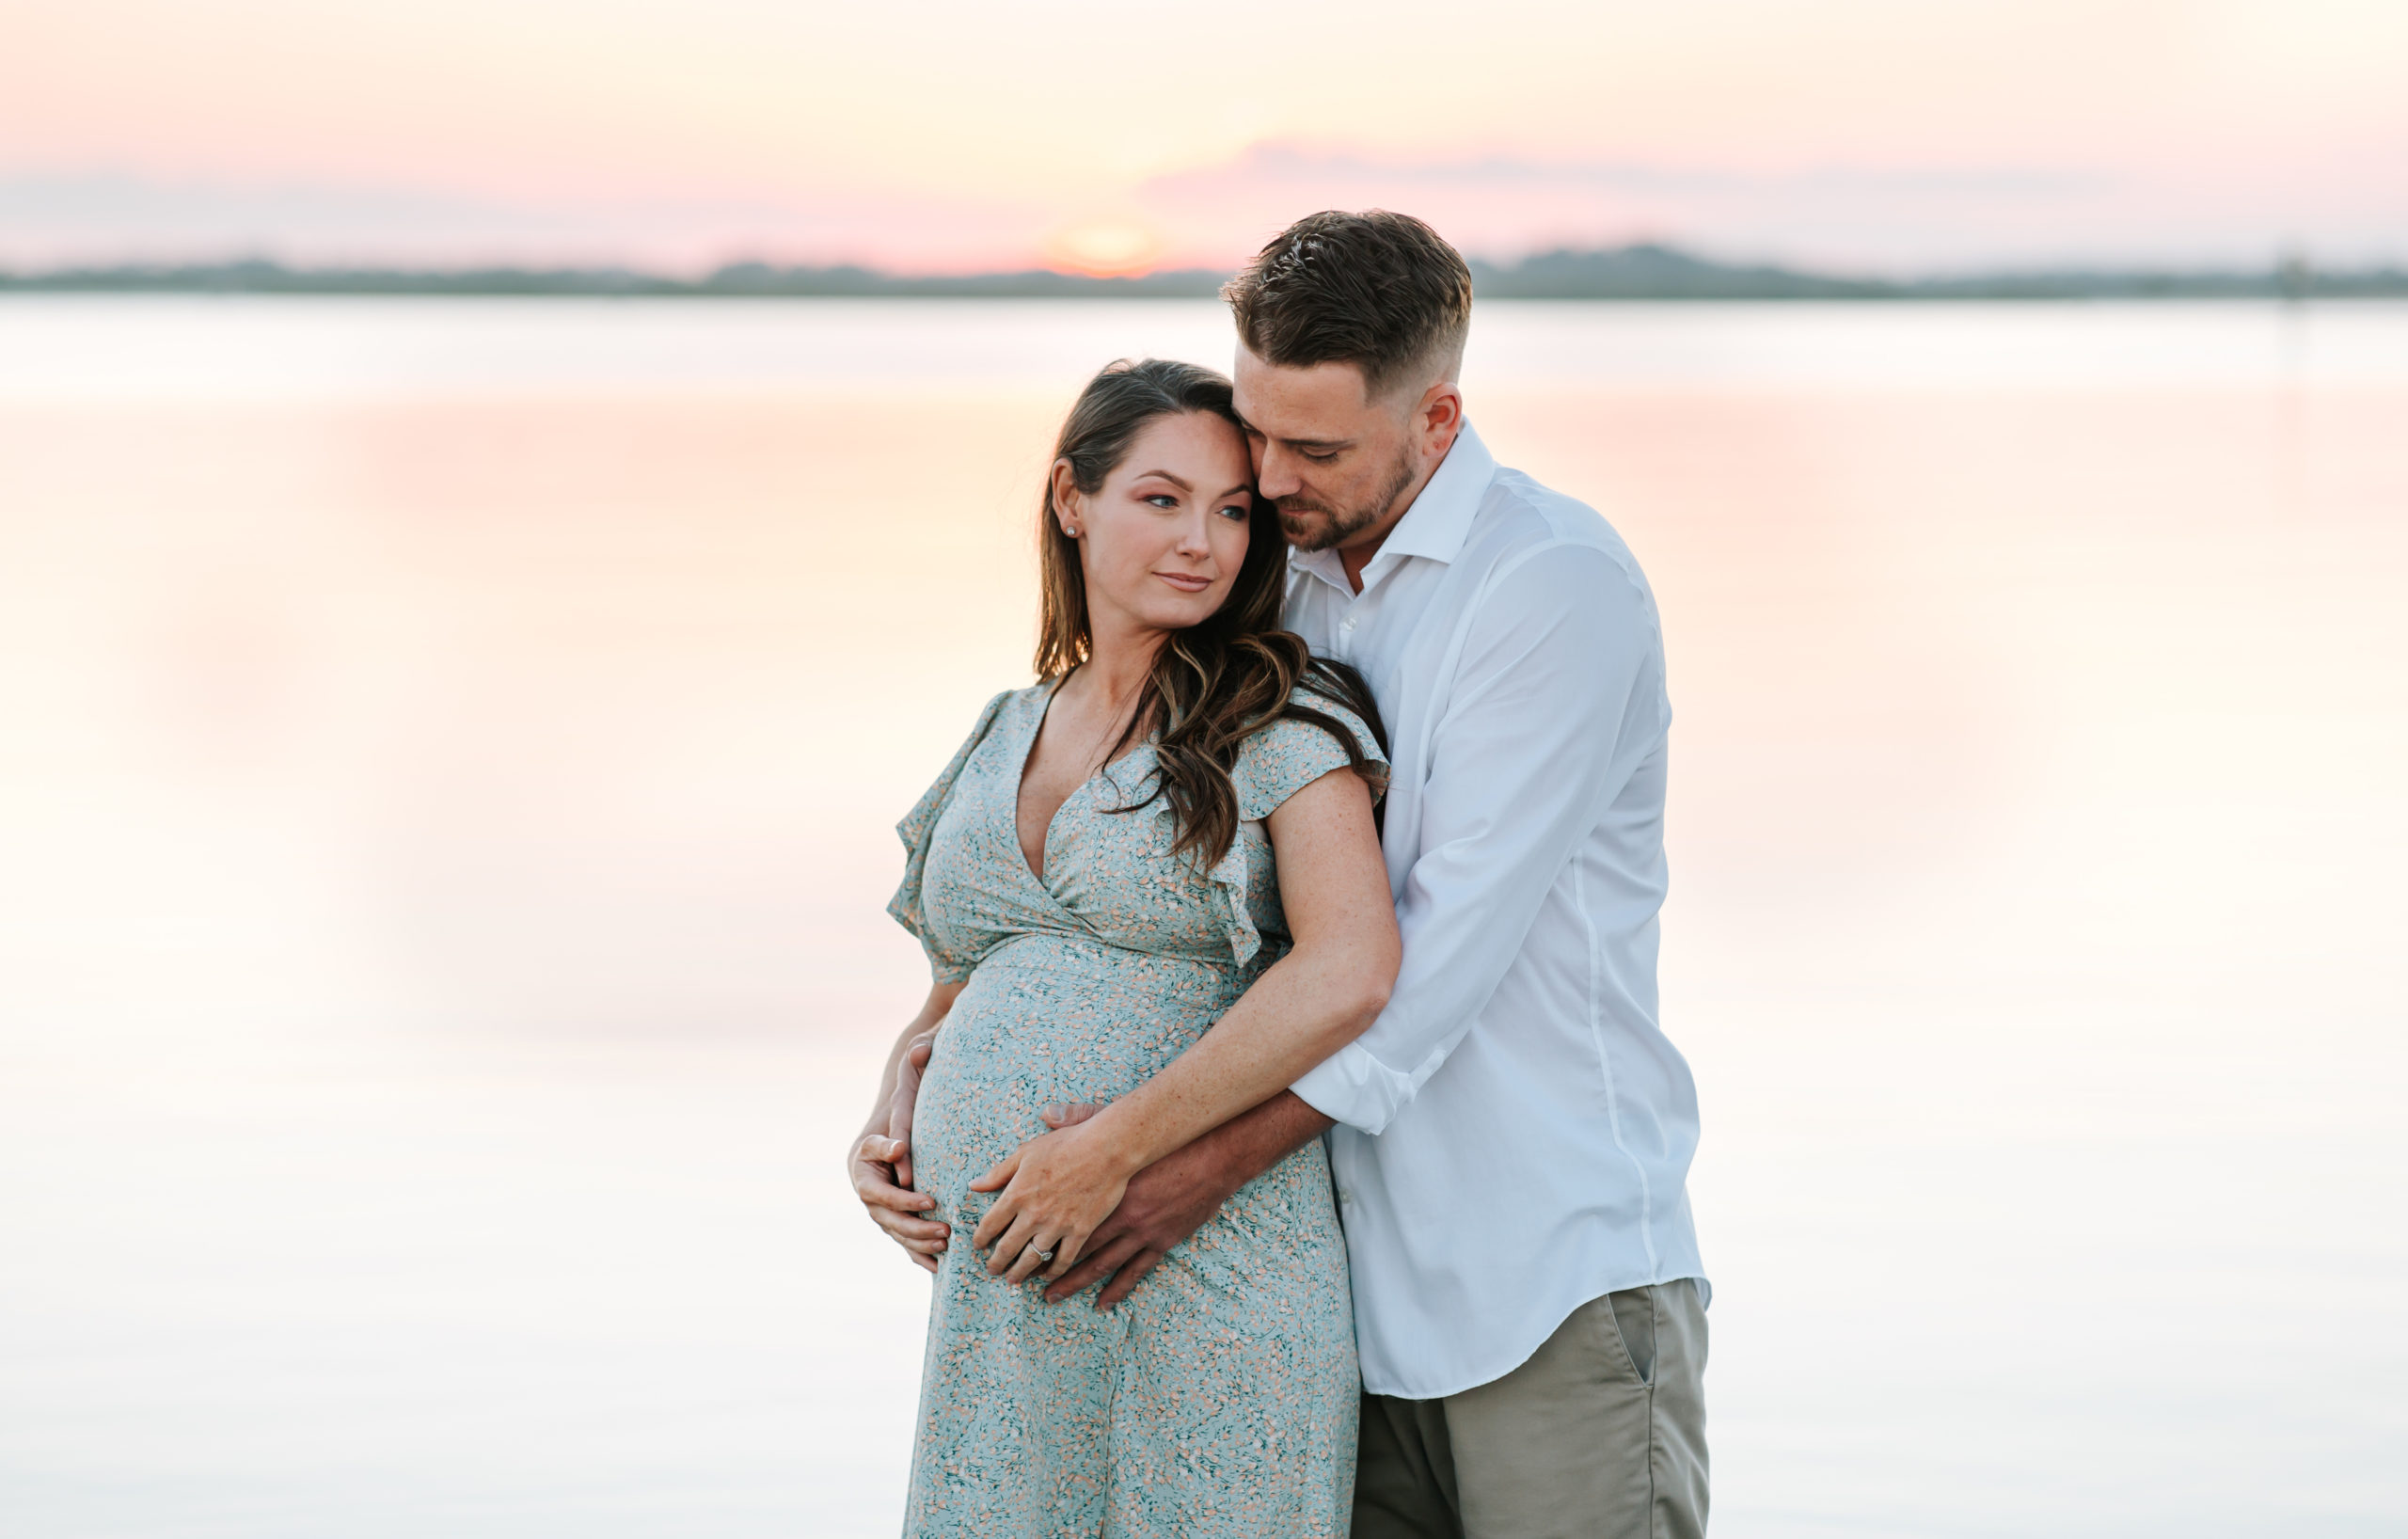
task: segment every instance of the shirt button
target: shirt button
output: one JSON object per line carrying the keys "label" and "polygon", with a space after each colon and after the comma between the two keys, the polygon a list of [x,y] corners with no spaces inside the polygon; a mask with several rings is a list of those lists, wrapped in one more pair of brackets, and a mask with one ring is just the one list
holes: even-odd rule
{"label": "shirt button", "polygon": [[1351,632],[1356,628],[1357,622],[1355,617],[1351,616],[1342,621],[1341,629],[1347,632]]}

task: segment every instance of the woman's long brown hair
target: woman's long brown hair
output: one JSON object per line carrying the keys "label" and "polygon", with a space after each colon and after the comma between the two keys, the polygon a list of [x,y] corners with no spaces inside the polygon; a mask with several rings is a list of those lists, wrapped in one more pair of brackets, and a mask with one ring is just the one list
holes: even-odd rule
{"label": "woman's long brown hair", "polygon": [[[1349,709],[1368,724],[1386,751],[1384,725],[1362,676],[1346,664],[1312,657],[1303,639],[1281,627],[1287,549],[1274,505],[1256,494],[1247,553],[1226,603],[1205,621],[1170,635],[1155,658],[1121,747],[1149,722],[1156,732],[1153,785],[1147,798],[1118,810],[1133,811],[1164,798],[1173,813],[1176,855],[1194,855],[1207,867],[1224,858],[1238,834],[1239,802],[1231,775],[1244,739],[1280,720],[1298,720],[1329,733],[1376,796],[1386,787],[1386,768],[1368,756],[1342,722],[1308,703],[1313,695]],[[1088,382],[1064,421],[1054,451],[1083,494],[1096,494],[1147,425],[1164,416],[1208,411],[1241,428],[1228,378],[1198,366],[1166,359],[1111,364]],[[1055,519],[1049,479],[1039,516],[1041,606],[1034,669],[1041,679],[1058,679],[1090,657],[1092,637],[1080,550]]]}

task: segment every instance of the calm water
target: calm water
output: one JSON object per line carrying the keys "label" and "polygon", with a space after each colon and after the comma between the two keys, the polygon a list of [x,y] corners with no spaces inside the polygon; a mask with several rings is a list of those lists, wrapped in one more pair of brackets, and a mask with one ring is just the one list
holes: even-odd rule
{"label": "calm water", "polygon": [[[1212,306],[14,300],[0,305],[0,1529],[30,1536],[879,1535],[897,1524],[927,1289],[855,1213],[836,1171],[878,1055],[923,987],[915,948],[880,915],[899,858],[889,829],[994,690],[1025,680],[1031,507],[1051,424],[1085,371],[1117,354],[1228,355]],[[1707,1135],[1693,1190],[1717,1293],[1710,1383],[1720,1536],[2360,1534],[2408,1532],[2408,307],[1528,307],[1484,309],[1465,378],[1474,418],[1501,457],[1601,506],[1649,566],[1666,612],[1677,723],[1665,1008],[1702,1082]]]}

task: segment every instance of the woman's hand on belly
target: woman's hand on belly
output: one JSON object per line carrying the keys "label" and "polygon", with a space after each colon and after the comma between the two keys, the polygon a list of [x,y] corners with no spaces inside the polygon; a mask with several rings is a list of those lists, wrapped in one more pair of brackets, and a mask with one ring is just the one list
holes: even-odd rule
{"label": "woman's hand on belly", "polygon": [[1016,1284],[1039,1272],[1048,1278],[1059,1277],[1073,1265],[1090,1234],[1116,1210],[1138,1165],[1118,1143],[1108,1120],[1080,1122],[1028,1141],[970,1185],[972,1192],[1002,1191],[973,1236],[974,1248],[994,1247],[986,1269]]}

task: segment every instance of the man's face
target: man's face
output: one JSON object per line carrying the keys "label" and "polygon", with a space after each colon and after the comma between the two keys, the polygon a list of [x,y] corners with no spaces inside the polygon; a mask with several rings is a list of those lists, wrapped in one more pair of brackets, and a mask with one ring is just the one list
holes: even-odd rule
{"label": "man's face", "polygon": [[1328,362],[1299,368],[1270,364],[1241,343],[1234,369],[1235,405],[1245,423],[1259,490],[1277,507],[1283,532],[1293,547],[1311,552],[1384,535],[1386,516],[1420,470],[1421,445],[1413,430],[1414,402],[1409,394],[1394,399],[1366,397],[1362,372],[1354,363]]}

